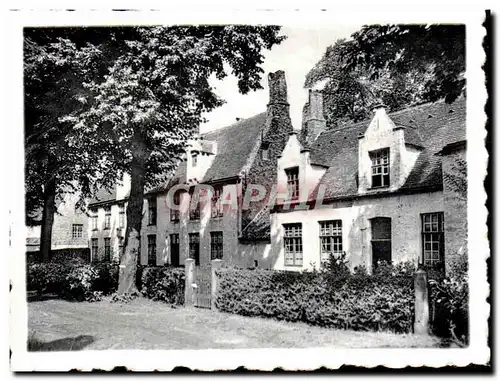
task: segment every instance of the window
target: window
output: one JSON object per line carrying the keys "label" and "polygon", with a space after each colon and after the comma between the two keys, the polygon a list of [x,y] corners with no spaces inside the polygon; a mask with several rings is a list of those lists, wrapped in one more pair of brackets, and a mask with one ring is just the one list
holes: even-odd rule
{"label": "window", "polygon": [[372,265],[374,269],[378,267],[379,262],[383,261],[389,264],[392,264],[392,222],[391,218],[385,217],[377,217],[370,219],[371,229],[372,262]]}
{"label": "window", "polygon": [[192,167],[196,167],[197,165],[197,157],[199,156],[195,155],[192,155]]}
{"label": "window", "polygon": [[221,201],[222,190],[222,186],[217,186],[219,187],[214,187],[214,192],[212,197],[211,214],[213,218],[223,217],[223,205]]}
{"label": "window", "polygon": [[119,258],[123,255],[124,243],[124,239],[125,238],[121,237],[119,239]]}
{"label": "window", "polygon": [[178,191],[174,193],[172,203],[173,204],[171,208],[170,209],[170,221],[174,221],[175,222],[180,220],[180,206],[181,196],[180,198],[181,193]]}
{"label": "window", "polygon": [[269,150],[267,146],[263,146],[265,147],[262,147],[261,152],[261,156],[262,160],[269,160]]}
{"label": "window", "polygon": [[191,258],[195,260],[195,265],[199,265],[200,263],[199,241],[199,233],[189,233],[189,258]]}
{"label": "window", "polygon": [[326,221],[320,222],[320,257],[322,261],[329,259],[330,254],[338,255],[342,254],[343,250],[342,241],[342,220],[333,220],[331,221]]}
{"label": "window", "polygon": [[72,227],[72,238],[82,238],[83,236],[83,225],[81,224],[73,224]]}
{"label": "window", "polygon": [[98,230],[98,224],[97,226],[98,220],[98,215],[97,210],[91,210],[91,220],[92,230]]}
{"label": "window", "polygon": [[156,235],[152,234],[147,236],[148,244],[148,265],[151,266],[156,266]]}
{"label": "window", "polygon": [[156,225],[157,213],[157,202],[156,197],[152,197],[148,199],[148,225]]}
{"label": "window", "polygon": [[179,266],[179,234],[170,234],[171,259],[170,262],[172,266]]}
{"label": "window", "polygon": [[370,153],[370,157],[372,162],[372,188],[383,187],[388,187],[390,183],[389,156],[389,149],[382,149],[384,150],[375,151]]}
{"label": "window", "polygon": [[91,254],[92,260],[96,260],[98,256],[98,239],[96,238],[92,238],[91,243]]}
{"label": "window", "polygon": [[299,197],[299,186],[298,169],[296,166],[295,168],[291,168],[285,170],[287,178],[287,191],[289,200],[297,200]]}
{"label": "window", "polygon": [[189,219],[192,220],[199,220],[200,218],[200,207],[199,196],[198,199],[194,208],[193,207],[191,200],[192,202],[194,195],[192,191],[190,194],[189,217]]}
{"label": "window", "polygon": [[436,213],[421,214],[422,222],[422,237],[423,259],[423,264],[432,266],[443,261],[444,257],[444,217],[442,212]]}
{"label": "window", "polygon": [[124,228],[125,226],[125,206],[124,204],[120,204],[119,207],[119,228]]}
{"label": "window", "polygon": [[111,238],[107,237],[103,240],[105,241],[104,254],[104,259],[102,259],[106,262],[110,262],[111,260],[111,248],[110,239]]}
{"label": "window", "polygon": [[212,232],[210,233],[211,239],[211,259],[222,259],[223,255],[223,233],[221,232]]}
{"label": "window", "polygon": [[104,229],[110,229],[111,223],[110,225],[111,219],[111,206],[108,206],[104,208],[105,210],[105,214]]}
{"label": "window", "polygon": [[302,266],[303,261],[302,238],[302,227],[301,223],[297,223],[293,224],[283,224],[284,230],[285,264],[285,266]]}

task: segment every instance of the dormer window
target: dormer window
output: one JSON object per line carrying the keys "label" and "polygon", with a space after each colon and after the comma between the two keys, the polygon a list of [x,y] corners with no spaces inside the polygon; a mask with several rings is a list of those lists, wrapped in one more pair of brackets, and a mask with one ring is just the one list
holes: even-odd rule
{"label": "dormer window", "polygon": [[370,156],[372,163],[372,180],[371,187],[373,188],[388,187],[390,184],[390,171],[389,148],[370,152]]}
{"label": "dormer window", "polygon": [[297,200],[299,197],[299,175],[298,177],[299,172],[298,167],[293,167],[295,168],[290,168],[285,170],[285,171],[287,178],[287,187],[288,199],[291,200]]}
{"label": "dormer window", "polygon": [[261,159],[266,161],[269,160],[269,143],[267,142],[262,142],[261,149]]}
{"label": "dormer window", "polygon": [[262,148],[261,155],[262,159],[265,160],[269,160],[269,151],[267,147],[266,148]]}

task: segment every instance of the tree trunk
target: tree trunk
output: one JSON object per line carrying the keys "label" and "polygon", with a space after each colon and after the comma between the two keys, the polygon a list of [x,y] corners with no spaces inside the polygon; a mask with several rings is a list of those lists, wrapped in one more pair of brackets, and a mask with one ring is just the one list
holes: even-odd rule
{"label": "tree trunk", "polygon": [[47,183],[44,190],[44,201],[42,219],[41,227],[40,248],[40,255],[43,261],[46,262],[50,260],[51,245],[52,239],[52,230],[56,208],[55,202],[56,196],[56,182],[55,178],[51,178]]}
{"label": "tree trunk", "polygon": [[127,226],[123,251],[120,255],[120,266],[119,277],[118,294],[130,294],[137,291],[136,284],[136,272],[138,260],[141,252],[141,241],[140,236],[142,221],[142,215],[144,200],[144,191],[146,170],[145,167],[145,161],[143,157],[136,157],[132,159],[131,170],[131,189],[126,212],[127,220]]}

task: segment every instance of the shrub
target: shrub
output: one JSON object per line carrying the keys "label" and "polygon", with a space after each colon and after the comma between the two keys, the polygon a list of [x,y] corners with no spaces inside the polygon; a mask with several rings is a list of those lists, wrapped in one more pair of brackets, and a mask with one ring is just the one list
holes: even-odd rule
{"label": "shrub", "polygon": [[345,257],[340,256],[334,265],[327,265],[319,272],[290,272],[267,270],[249,270],[221,269],[216,272],[220,280],[216,306],[221,311],[250,316],[261,316],[290,321],[300,321],[315,325],[345,329],[362,330],[388,330],[398,332],[411,332],[413,324],[414,297],[412,273],[404,267],[391,269],[390,275],[368,275],[362,269],[354,274],[345,272],[343,266]]}
{"label": "shrub", "polygon": [[97,271],[98,275],[93,284],[93,289],[100,291],[105,295],[109,295],[117,291],[118,285],[119,269],[119,265],[115,263],[106,263],[102,262],[93,264],[94,267]]}
{"label": "shrub", "polygon": [[181,305],[184,303],[185,273],[184,269],[180,268],[154,266],[156,267],[143,267],[141,270],[141,294],[146,297],[151,299],[165,302],[172,305]]}
{"label": "shrub", "polygon": [[64,298],[74,300],[79,300],[96,301],[101,299],[103,295],[107,295],[116,291],[118,283],[118,265],[107,263],[94,263],[86,264],[78,259],[73,259],[64,264],[55,262],[33,263],[28,263],[27,268],[27,289],[31,291],[37,291],[39,294],[44,293],[54,293]]}
{"label": "shrub", "polygon": [[90,264],[86,265],[78,266],[74,266],[67,276],[63,285],[62,294],[64,298],[80,301],[95,301],[94,286],[99,276],[99,273],[96,267]]}
{"label": "shrub", "polygon": [[110,302],[113,303],[128,303],[136,299],[139,295],[139,293],[135,292],[132,293],[120,295],[116,293],[112,295]]}
{"label": "shrub", "polygon": [[469,299],[468,276],[468,267],[467,256],[466,254],[459,257],[458,261],[452,264],[449,274],[445,277],[429,280],[430,289],[429,289],[431,321],[431,329],[436,335],[451,339],[451,341],[460,346],[464,346],[468,345],[469,337],[469,312],[468,305]]}
{"label": "shrub", "polygon": [[62,289],[65,282],[66,275],[68,274],[71,269],[70,266],[59,263],[47,262],[49,263],[29,263],[27,266],[27,289],[30,291],[36,291],[40,294],[45,293],[54,293],[59,294]]}

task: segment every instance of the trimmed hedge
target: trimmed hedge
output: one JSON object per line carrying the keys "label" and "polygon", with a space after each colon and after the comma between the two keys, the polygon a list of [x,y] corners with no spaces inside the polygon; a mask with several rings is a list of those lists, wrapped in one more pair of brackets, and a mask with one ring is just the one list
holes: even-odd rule
{"label": "trimmed hedge", "polygon": [[142,295],[153,300],[163,301],[164,302],[173,305],[184,305],[185,276],[185,272],[184,268],[166,267],[157,266],[159,267],[143,267],[139,269],[137,279],[140,280],[140,291]]}
{"label": "trimmed hedge", "polygon": [[220,286],[216,301],[217,308],[221,311],[250,316],[259,316],[289,321],[300,321],[314,325],[344,329],[404,332],[411,332],[413,326],[414,306],[413,273],[391,268],[389,277],[384,268],[372,277],[361,270],[355,274],[328,272],[290,272],[267,270],[248,270],[222,269],[217,272],[220,279]]}
{"label": "trimmed hedge", "polygon": [[[109,295],[116,292],[118,286],[119,268],[118,264],[101,262],[89,263],[84,263],[79,260],[75,260],[65,263],[50,262],[40,263],[27,263],[27,291],[35,291],[39,293],[51,293],[65,299],[80,301],[98,301],[105,295]],[[142,295],[148,298],[165,302],[174,305],[180,305],[184,303],[185,274],[183,268],[163,267],[146,267],[139,266],[136,273],[137,285]]]}

